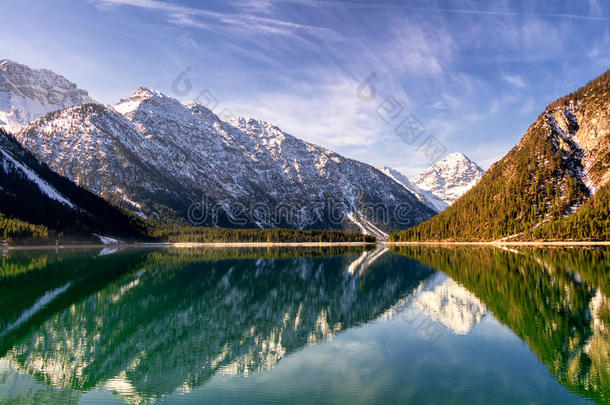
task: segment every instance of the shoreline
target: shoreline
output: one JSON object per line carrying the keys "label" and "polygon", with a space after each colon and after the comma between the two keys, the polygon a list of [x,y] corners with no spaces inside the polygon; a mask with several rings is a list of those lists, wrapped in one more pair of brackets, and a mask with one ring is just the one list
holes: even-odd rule
{"label": "shoreline", "polygon": [[25,250],[48,249],[80,249],[93,248],[97,249],[104,248],[165,248],[169,247],[182,248],[215,247],[293,247],[317,247],[366,246],[379,244],[379,242],[179,242],[175,243],[169,242],[164,242],[150,243],[141,243],[97,244],[70,244],[48,245],[12,245],[0,246],[0,250]]}
{"label": "shoreline", "polygon": [[258,248],[269,247],[340,247],[381,245],[388,246],[492,246],[500,247],[509,246],[610,246],[610,241],[523,241],[519,242],[501,241],[490,241],[486,242],[468,241],[451,242],[447,241],[419,241],[397,242],[380,241],[376,242],[178,242],[174,243],[170,242],[125,243],[113,244],[85,244],[35,245],[14,245],[0,246],[0,250],[25,250],[48,249],[84,249],[89,248],[93,249],[114,248],[166,248],[170,247],[179,248],[196,248],[205,247],[220,248],[227,247],[231,248],[252,247]]}
{"label": "shoreline", "polygon": [[471,241],[473,242],[459,241],[452,242],[446,241],[409,241],[407,242],[382,242],[387,246],[425,245],[466,246],[610,246],[610,241],[516,241],[512,242],[510,241]]}

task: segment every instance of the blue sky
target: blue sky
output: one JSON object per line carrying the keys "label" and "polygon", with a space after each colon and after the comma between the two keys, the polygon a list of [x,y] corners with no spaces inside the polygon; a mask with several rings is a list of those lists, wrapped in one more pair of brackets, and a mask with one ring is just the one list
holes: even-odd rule
{"label": "blue sky", "polygon": [[[204,104],[213,98],[215,113],[227,109],[237,115],[264,119],[299,137],[374,165],[389,165],[411,176],[428,166],[428,158],[393,132],[396,125],[405,115],[412,115],[450,152],[461,151],[486,168],[514,146],[544,107],[555,99],[576,89],[610,68],[610,6],[601,0],[541,1],[409,1],[270,0],[214,1],[129,0],[51,1],[3,0],[0,56],[33,66],[49,68],[77,83],[99,101],[111,105],[143,84],[185,101],[197,98]],[[374,72],[375,99],[358,98],[358,86]],[[390,96],[398,117],[379,116],[379,104]],[[188,79],[192,89],[187,92],[181,79]]]}

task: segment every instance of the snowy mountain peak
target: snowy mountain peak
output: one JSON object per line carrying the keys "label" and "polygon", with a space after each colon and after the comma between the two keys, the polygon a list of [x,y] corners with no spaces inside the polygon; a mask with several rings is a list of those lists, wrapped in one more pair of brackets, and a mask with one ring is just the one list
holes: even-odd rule
{"label": "snowy mountain peak", "polygon": [[162,112],[169,107],[170,110],[181,109],[186,109],[186,107],[181,104],[176,100],[167,96],[160,92],[143,86],[142,86],[137,89],[127,98],[120,99],[118,103],[113,106],[115,110],[125,116],[129,115],[131,116],[140,110],[146,113]]}
{"label": "snowy mountain peak", "polygon": [[421,189],[431,192],[449,205],[459,198],[471,188],[480,180],[484,173],[483,169],[462,153],[456,152],[448,155],[443,159],[421,173],[411,181]]}
{"label": "snowy mountain peak", "polygon": [[449,154],[442,160],[440,161],[457,161],[462,160],[472,162],[467,156],[460,152],[455,152],[450,154]]}
{"label": "snowy mountain peak", "polygon": [[456,170],[460,169],[460,167],[465,165],[469,166],[478,167],[474,162],[461,152],[455,152],[450,154],[449,154],[444,158],[436,163],[431,167],[438,171],[445,169]]}
{"label": "snowy mountain peak", "polygon": [[[196,219],[198,225],[307,228],[311,227],[363,231],[385,239],[389,232],[422,222],[434,214],[433,210],[420,202],[412,193],[372,167],[343,157],[327,149],[308,143],[282,131],[273,124],[257,119],[231,118],[221,121],[208,108],[192,103],[184,103],[147,88],[140,88],[130,96],[119,101],[114,107],[89,105],[65,110],[44,120],[37,120],[16,135],[19,141],[51,167],[82,186],[142,216],[159,216],[159,206],[174,218],[192,219],[189,211],[195,202],[204,201],[206,212]],[[262,206],[271,214],[263,217],[255,209]],[[388,207],[379,215],[368,207]],[[399,216],[400,210],[406,207],[408,215]],[[74,143],[74,134],[79,134],[79,141]],[[234,213],[234,207],[242,210]]]}
{"label": "snowy mountain peak", "polygon": [[87,103],[96,103],[85,90],[80,89],[66,78],[47,69],[32,69],[25,65],[2,58],[0,62],[0,126],[11,132],[16,132],[29,122],[38,118],[49,112]]}
{"label": "snowy mountain peak", "polygon": [[395,169],[385,166],[378,168],[378,169],[417,197],[417,199],[435,211],[440,212],[447,208],[448,204],[435,195],[428,191],[420,189],[417,185],[413,184],[407,177]]}

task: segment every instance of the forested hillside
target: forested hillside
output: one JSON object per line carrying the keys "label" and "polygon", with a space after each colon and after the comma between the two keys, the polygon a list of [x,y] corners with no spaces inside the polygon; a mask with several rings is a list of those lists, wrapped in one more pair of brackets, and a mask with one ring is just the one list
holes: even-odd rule
{"label": "forested hillside", "polygon": [[610,175],[610,70],[588,85],[550,105],[538,118],[518,144],[502,159],[491,167],[478,184],[442,213],[419,225],[390,236],[391,241],[428,240],[466,241],[471,240],[494,240],[504,238],[569,239],[607,240],[608,231],[607,210],[607,185]]}

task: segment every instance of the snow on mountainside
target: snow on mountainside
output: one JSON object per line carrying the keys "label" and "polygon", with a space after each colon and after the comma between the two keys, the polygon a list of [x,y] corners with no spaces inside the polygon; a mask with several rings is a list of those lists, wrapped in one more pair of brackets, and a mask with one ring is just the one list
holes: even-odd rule
{"label": "snow on mountainside", "polygon": [[[52,171],[19,144],[15,138],[0,128],[0,217],[22,221],[33,226],[44,226],[48,230],[43,232],[41,227],[35,237],[46,238],[65,237],[69,239],[77,237],[81,240],[92,240],[92,232],[108,233],[130,238],[142,236],[137,224],[118,209],[97,196],[77,186],[72,182]],[[33,236],[33,231],[20,231],[16,228],[8,226],[8,233],[3,236],[11,240],[26,239]]]}
{"label": "snow on mountainside", "polygon": [[0,127],[14,134],[29,122],[40,117],[48,112],[82,104],[95,102],[89,97],[87,92],[78,88],[75,84],[47,69],[32,69],[27,66],[5,59],[0,59]]}
{"label": "snow on mountainside", "polygon": [[76,209],[75,205],[63,196],[54,188],[44,180],[33,170],[23,163],[14,158],[9,152],[0,147],[0,170],[3,176],[14,176],[20,178],[25,182],[29,182],[36,186],[42,194],[48,198],[55,200],[71,208]]}
{"label": "snow on mountainside", "polygon": [[447,203],[429,191],[421,189],[410,181],[407,177],[398,171],[386,166],[377,168],[381,171],[415,195],[418,199],[420,201],[437,212],[442,212],[448,205]]}
{"label": "snow on mountainside", "polygon": [[274,125],[255,119],[233,118],[223,121],[206,108],[195,103],[182,103],[159,92],[142,87],[112,107],[91,104],[69,108],[49,114],[29,124],[16,136],[21,143],[55,170],[96,193],[141,215],[151,216],[164,220],[171,218],[187,218],[200,225],[252,227],[329,228],[361,231],[385,238],[389,232],[411,226],[432,216],[435,212],[420,202],[413,194],[373,167],[344,157],[324,148],[306,142],[284,132]]}
{"label": "snow on mountainside", "polygon": [[445,202],[450,205],[475,185],[480,180],[485,171],[463,154],[458,152],[447,155],[446,157],[421,173],[411,181],[418,187],[423,190],[430,192]]}

